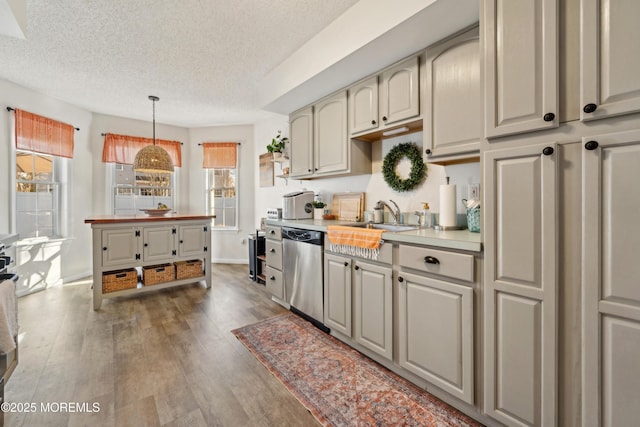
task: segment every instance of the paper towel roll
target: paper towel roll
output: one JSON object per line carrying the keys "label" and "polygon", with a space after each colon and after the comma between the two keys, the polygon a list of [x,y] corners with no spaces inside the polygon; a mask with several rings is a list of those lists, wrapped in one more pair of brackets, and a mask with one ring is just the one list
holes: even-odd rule
{"label": "paper towel roll", "polygon": [[444,226],[456,226],[456,185],[445,184],[440,186],[440,202],[439,225]]}

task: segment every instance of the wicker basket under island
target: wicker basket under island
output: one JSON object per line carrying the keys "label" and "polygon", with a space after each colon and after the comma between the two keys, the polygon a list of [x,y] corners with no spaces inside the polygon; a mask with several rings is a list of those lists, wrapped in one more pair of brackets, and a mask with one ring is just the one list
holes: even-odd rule
{"label": "wicker basket under island", "polygon": [[[170,214],[166,216],[153,217],[149,216],[108,216],[85,219],[85,223],[91,224],[93,237],[93,304],[95,310],[99,309],[103,298],[111,298],[196,282],[204,282],[207,288],[211,288],[211,220],[216,217],[212,215],[192,215]],[[142,272],[142,284],[139,280],[138,272]]]}

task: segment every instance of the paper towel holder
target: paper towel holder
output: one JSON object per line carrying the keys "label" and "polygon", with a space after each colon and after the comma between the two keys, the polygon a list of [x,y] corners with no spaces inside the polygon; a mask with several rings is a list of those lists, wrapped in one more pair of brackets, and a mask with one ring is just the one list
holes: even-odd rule
{"label": "paper towel holder", "polygon": [[[462,230],[466,228],[464,226],[454,225],[450,225],[446,226],[442,225],[434,225],[433,228],[436,231],[460,230]],[[446,178],[446,184],[449,185],[450,183],[450,178],[448,175]]]}

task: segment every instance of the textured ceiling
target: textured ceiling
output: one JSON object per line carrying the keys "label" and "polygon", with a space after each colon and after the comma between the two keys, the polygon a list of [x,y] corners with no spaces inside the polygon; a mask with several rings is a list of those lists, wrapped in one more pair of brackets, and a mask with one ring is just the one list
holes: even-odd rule
{"label": "textured ceiling", "polygon": [[161,100],[156,106],[157,122],[187,127],[193,127],[254,122],[268,114],[260,111],[256,94],[265,75],[355,3],[357,0],[62,0],[27,0],[27,30],[25,39],[0,35],[0,77],[20,85],[94,112],[149,121],[151,114],[151,104],[147,95],[157,95]]}

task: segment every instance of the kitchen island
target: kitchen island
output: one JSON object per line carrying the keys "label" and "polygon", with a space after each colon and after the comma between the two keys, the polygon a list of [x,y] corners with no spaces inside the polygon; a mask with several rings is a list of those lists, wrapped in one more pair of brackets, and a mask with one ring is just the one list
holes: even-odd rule
{"label": "kitchen island", "polygon": [[93,236],[93,305],[95,311],[101,307],[102,299],[135,294],[202,281],[207,288],[211,288],[211,252],[209,248],[211,240],[211,221],[215,215],[200,215],[171,213],[163,216],[134,215],[130,216],[110,215],[88,218],[84,222],[91,225]]}

